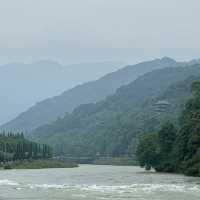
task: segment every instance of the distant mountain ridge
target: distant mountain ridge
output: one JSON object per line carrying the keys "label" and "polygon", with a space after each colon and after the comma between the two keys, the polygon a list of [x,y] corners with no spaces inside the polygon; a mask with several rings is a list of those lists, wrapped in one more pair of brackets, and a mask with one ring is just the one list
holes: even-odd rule
{"label": "distant mountain ridge", "polygon": [[48,60],[46,61],[40,61],[33,63],[29,64],[21,63],[12,63],[0,66],[0,81],[1,79],[0,89],[1,93],[0,94],[0,124],[12,119],[22,112],[26,110],[36,103],[49,97],[57,95],[70,88],[88,81],[95,80],[110,72],[114,71],[119,68],[123,66],[121,62],[110,62],[88,63],[75,64],[66,66],[62,65],[57,62]]}
{"label": "distant mountain ridge", "polygon": [[9,122],[0,127],[3,129],[24,129],[28,131],[36,128],[42,125],[47,124],[54,121],[58,118],[64,116],[66,112],[71,112],[77,107],[82,104],[93,103],[97,102],[104,99],[108,96],[114,94],[118,88],[124,85],[128,84],[133,81],[140,76],[146,73],[156,69],[160,69],[168,67],[175,67],[181,64],[172,59],[165,56],[164,58],[140,63],[135,65],[130,65],[118,70],[118,71],[109,74],[95,81],[89,82],[75,87],[71,89],[66,91],[62,94],[58,96],[51,98],[45,100],[38,103],[37,104],[21,114],[17,117]]}

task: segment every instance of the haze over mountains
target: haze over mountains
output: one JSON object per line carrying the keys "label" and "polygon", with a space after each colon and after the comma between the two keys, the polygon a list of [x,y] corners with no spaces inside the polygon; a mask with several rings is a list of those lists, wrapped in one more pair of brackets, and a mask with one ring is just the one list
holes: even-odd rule
{"label": "haze over mountains", "polygon": [[[164,68],[169,66],[174,67],[181,64],[172,59],[165,57],[163,58],[141,63],[134,65],[130,65],[116,71],[112,73],[108,74],[101,78],[96,81],[89,82],[75,87],[69,90],[67,90],[62,94],[58,96],[51,98],[45,100],[38,103],[9,122],[3,125],[1,128],[6,129],[18,129],[32,130],[40,126],[51,122],[55,120],[59,117],[63,117],[66,112],[72,112],[74,108],[82,104],[93,103],[102,100],[108,96],[115,93],[118,88],[124,85],[128,84],[133,81],[141,75],[156,69]],[[54,71],[51,77],[49,77],[48,82],[49,85],[43,86],[45,91],[45,87],[47,87],[47,91],[52,90],[56,84],[60,84],[63,87],[66,75],[64,73],[60,76],[65,78],[64,80],[57,75]],[[77,72],[77,76],[82,76],[81,70]],[[36,88],[40,88],[41,83],[39,83]],[[77,66],[77,70],[81,68]],[[57,76],[58,80],[55,79]],[[38,94],[38,91],[35,92]],[[20,95],[18,98],[20,99]]]}
{"label": "haze over mountains", "polygon": [[105,74],[113,71],[123,66],[122,62],[110,62],[88,63],[84,63],[65,66],[53,61],[40,61],[31,64],[17,63],[12,63],[5,65],[0,66],[0,81],[1,79],[0,89],[1,93],[0,94],[0,124],[4,123],[12,119],[22,112],[29,108],[29,107],[42,100],[59,94],[66,90],[71,88],[79,84],[89,81],[94,80],[99,78]]}

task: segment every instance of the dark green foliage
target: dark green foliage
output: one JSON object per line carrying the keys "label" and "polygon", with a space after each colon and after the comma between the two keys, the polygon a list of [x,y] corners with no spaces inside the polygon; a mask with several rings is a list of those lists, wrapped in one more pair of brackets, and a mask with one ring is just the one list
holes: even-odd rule
{"label": "dark green foliage", "polygon": [[167,158],[170,153],[172,149],[174,142],[176,138],[177,131],[174,126],[174,125],[168,122],[164,124],[158,132],[158,140],[159,150],[159,154],[161,158]]}
{"label": "dark green foliage", "polygon": [[12,168],[11,164],[6,164],[4,167],[4,169],[8,170],[11,169],[12,169]]}
{"label": "dark green foliage", "polygon": [[15,134],[11,132],[7,133],[7,135],[4,131],[1,135],[0,133],[0,162],[14,161],[18,160],[31,159],[46,158],[50,158],[52,155],[52,149],[47,145],[43,145],[41,146],[40,144],[33,142],[31,142],[25,139],[23,133],[19,133]]}
{"label": "dark green foliage", "polygon": [[[186,103],[185,108],[180,118],[180,126],[178,132],[172,124],[168,123],[164,124],[161,129],[157,133],[157,138],[152,139],[153,135],[144,136],[140,141],[138,147],[137,155],[140,162],[142,166],[150,165],[150,166],[155,168],[157,171],[185,173],[187,175],[200,176],[200,81],[195,81],[192,86],[193,97]],[[155,154],[152,153],[152,147],[154,151],[156,148],[156,157],[158,162],[149,162],[149,160],[155,160]],[[140,152],[145,152],[145,156],[142,157],[143,154]],[[151,144],[151,148],[147,146]]]}
{"label": "dark green foliage", "polygon": [[159,158],[157,150],[158,135],[156,134],[145,135],[142,139],[140,139],[137,150],[137,155],[139,162],[141,166],[141,167],[145,167],[145,169],[149,170],[152,168],[150,167],[155,167],[157,163]]}
{"label": "dark green foliage", "polygon": [[200,175],[200,82],[195,81],[192,85],[193,98],[190,99],[187,103],[185,107],[185,109],[181,117],[181,127],[179,135],[177,139],[177,146],[178,144],[180,154],[178,156],[178,162],[179,162],[181,166],[181,170],[185,171],[187,174],[191,174],[192,175],[196,174]]}
{"label": "dark green foliage", "polygon": [[137,151],[136,153],[141,166],[146,168],[147,169],[151,169],[152,166],[154,168],[158,171],[172,172],[174,168],[174,167],[171,162],[171,156],[174,143],[176,139],[177,130],[175,129],[174,125],[168,122],[164,123],[158,132],[154,134],[150,134],[143,136],[140,140],[138,144]]}

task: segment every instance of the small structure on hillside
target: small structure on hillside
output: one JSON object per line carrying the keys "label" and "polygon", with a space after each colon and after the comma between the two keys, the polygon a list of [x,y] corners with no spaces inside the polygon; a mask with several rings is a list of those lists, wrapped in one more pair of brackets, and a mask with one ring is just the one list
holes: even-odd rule
{"label": "small structure on hillside", "polygon": [[155,112],[158,113],[166,112],[171,107],[171,103],[169,101],[165,100],[160,100],[156,102],[153,106]]}

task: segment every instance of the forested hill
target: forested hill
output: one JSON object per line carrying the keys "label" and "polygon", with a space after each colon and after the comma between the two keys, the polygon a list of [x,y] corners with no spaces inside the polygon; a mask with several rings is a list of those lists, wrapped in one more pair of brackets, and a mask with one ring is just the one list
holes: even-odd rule
{"label": "forested hill", "polygon": [[[175,117],[181,109],[181,105],[190,94],[189,87],[187,84],[188,80],[196,79],[194,77],[200,76],[200,65],[193,65],[195,66],[166,68],[165,69],[155,70],[140,77],[128,85],[122,87],[113,95],[106,98],[106,100],[93,104],[82,105],[74,110],[72,114],[68,114],[62,119],[60,119],[48,125],[40,127],[32,133],[32,137],[38,141],[46,142],[47,144],[52,145],[58,154],[77,155],[75,156],[97,155],[95,154],[116,156],[129,153],[131,154],[134,150],[138,135],[155,130],[159,126],[161,121],[167,118]],[[166,100],[170,102],[169,110],[163,113],[156,110],[154,106],[159,100]]]}
{"label": "forested hill", "polygon": [[172,120],[169,122],[165,122],[158,131],[146,135],[141,138],[138,145],[137,150],[137,155],[141,166],[149,170],[153,167],[158,171],[165,172],[171,172],[182,173],[195,176],[200,176],[200,132],[199,134],[200,126],[200,81],[194,81],[191,85],[193,95],[187,102],[181,115],[180,114],[180,119],[177,124]]}
{"label": "forested hill", "polygon": [[139,76],[156,69],[187,64],[185,63],[179,63],[169,58],[165,58],[161,59],[157,59],[152,61],[146,62],[141,63],[136,65],[127,66],[122,69],[115,72],[107,75],[96,81],[90,82],[76,87],[72,89],[65,92],[59,96],[54,97],[43,101],[38,103],[25,112],[21,114],[16,118],[9,122],[5,124],[1,127],[2,129],[33,130],[39,126],[55,121],[59,117],[63,117],[66,112],[72,112],[74,108],[78,107],[81,104],[93,103],[102,100],[107,96],[115,93],[115,92],[120,86],[128,84],[133,81]]}

